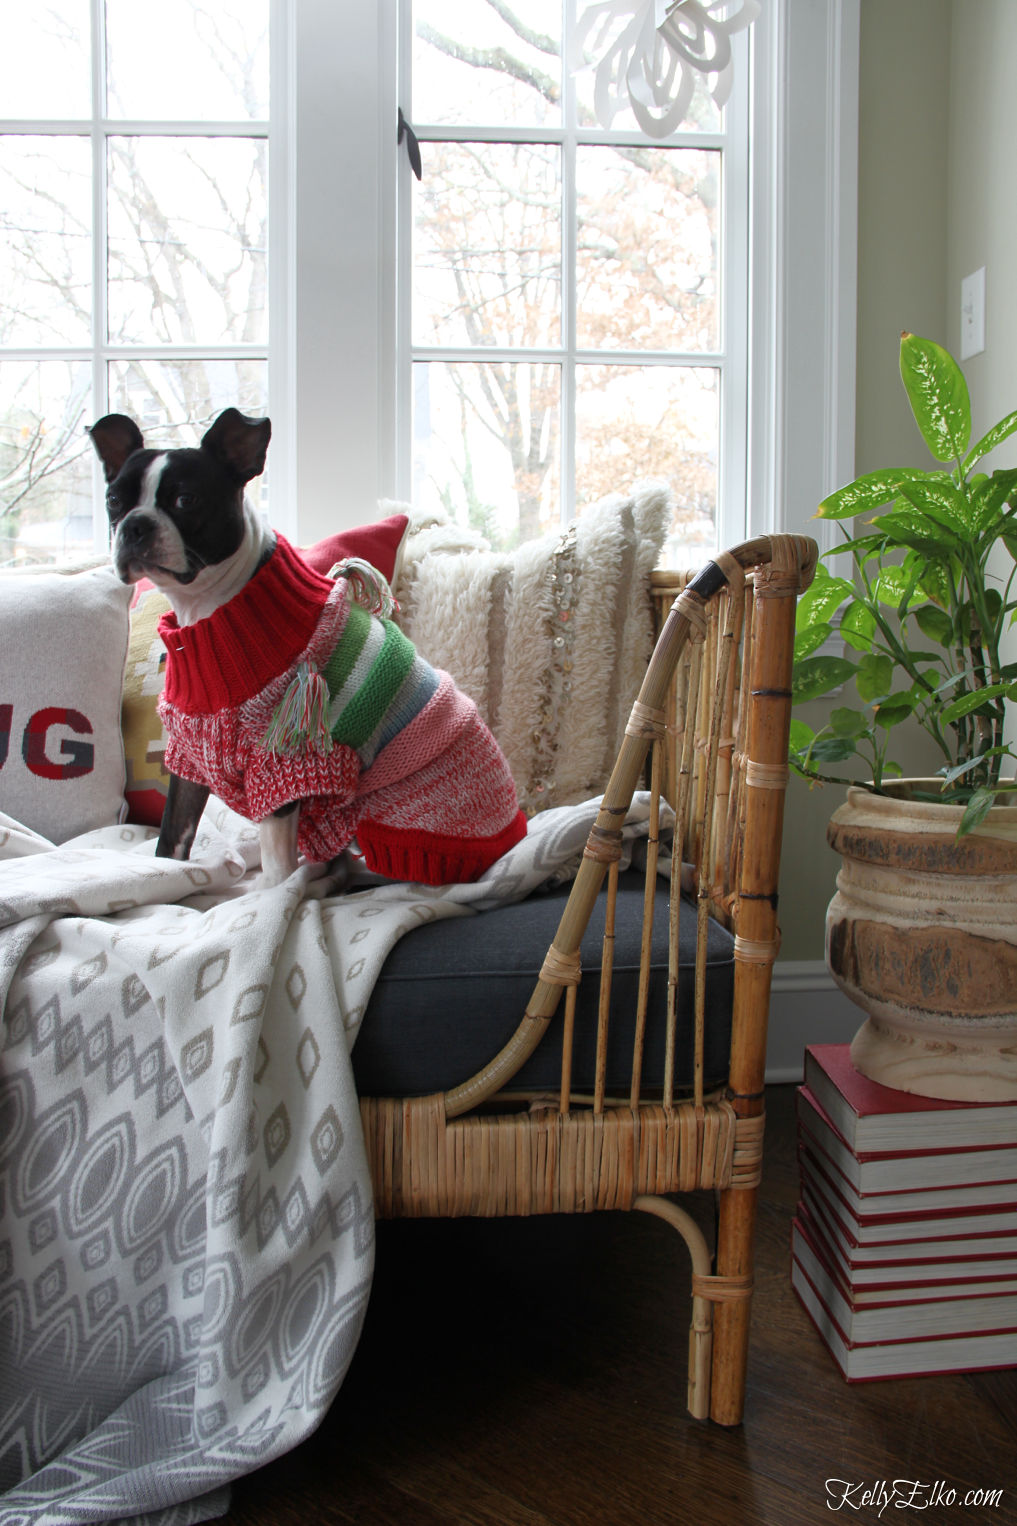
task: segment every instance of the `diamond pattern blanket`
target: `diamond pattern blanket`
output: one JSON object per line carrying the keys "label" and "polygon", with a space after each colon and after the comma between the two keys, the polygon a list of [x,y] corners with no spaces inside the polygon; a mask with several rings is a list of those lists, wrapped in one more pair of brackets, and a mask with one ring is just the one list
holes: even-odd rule
{"label": "diamond pattern blanket", "polygon": [[[56,848],[0,814],[0,1523],[4,1526],[132,1520],[180,1526],[226,1511],[229,1481],[289,1450],[316,1427],[340,1386],[361,1329],[370,1287],[374,1246],[372,1200],[349,1054],[375,979],[396,938],[422,921],[488,912],[572,871],[596,814],[596,802],[544,812],[531,823],[529,835],[475,884],[435,889],[386,882],[326,900],[309,899],[305,868],[275,889],[259,889],[257,831],[213,799],[188,864],[155,859],[151,831],[127,826],[100,829]],[[630,833],[646,831],[642,797],[630,817]]]}

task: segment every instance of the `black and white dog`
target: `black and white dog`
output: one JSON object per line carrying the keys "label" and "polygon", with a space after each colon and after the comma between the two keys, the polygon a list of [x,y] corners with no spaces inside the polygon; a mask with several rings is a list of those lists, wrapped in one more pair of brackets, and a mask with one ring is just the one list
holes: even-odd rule
{"label": "black and white dog", "polygon": [[477,878],[527,832],[508,763],[472,701],[447,675],[431,667],[389,617],[394,605],[387,584],[372,567],[355,559],[335,565],[327,577],[311,568],[285,538],[264,526],[245,498],[245,486],[264,469],[271,423],[228,409],[215,420],[196,449],[150,450],[132,419],[112,413],[88,431],[105,470],[114,570],[128,584],[147,577],[166,594],[173,610],[159,624],[169,654],[160,712],[170,736],[166,759],[171,778],[156,854],[186,860],[210,789],[260,828],[264,885],[278,885],[297,869],[300,854],[316,868],[314,894],[328,894],[346,877],[344,851],[355,839],[368,869],[387,877],[440,884]]}
{"label": "black and white dog", "polygon": [[[276,539],[245,499],[245,486],[263,471],[272,430],[269,419],[249,419],[232,407],[219,414],[196,448],[146,449],[139,426],[127,416],[113,413],[100,419],[88,432],[102,464],[108,487],[106,500],[112,535],[112,562],[117,575],[129,585],[147,577],[165,593],[181,625],[194,625],[235,596],[270,555]],[[187,859],[210,788],[172,774],[156,850],[158,856]],[[295,802],[260,823],[263,865],[268,883],[277,883],[297,867]]]}

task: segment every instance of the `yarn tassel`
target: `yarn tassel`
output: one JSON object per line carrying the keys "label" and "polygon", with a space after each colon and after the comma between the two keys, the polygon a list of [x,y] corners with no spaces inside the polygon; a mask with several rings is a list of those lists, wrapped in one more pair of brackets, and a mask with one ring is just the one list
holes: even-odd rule
{"label": "yarn tassel", "polygon": [[386,579],[378,570],[365,560],[358,558],[351,558],[334,565],[327,576],[333,578],[344,577],[349,581],[352,598],[373,615],[388,618],[399,610],[399,606]]}
{"label": "yarn tassel", "polygon": [[332,741],[328,721],[329,692],[324,678],[304,661],[299,667],[275,711],[262,743],[263,747],[273,754],[290,756],[312,752],[326,755],[331,751]]}

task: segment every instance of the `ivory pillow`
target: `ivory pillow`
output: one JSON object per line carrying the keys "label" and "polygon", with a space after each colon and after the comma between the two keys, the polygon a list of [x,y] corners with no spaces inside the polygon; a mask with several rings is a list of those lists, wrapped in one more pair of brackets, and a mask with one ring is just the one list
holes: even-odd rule
{"label": "ivory pillow", "polygon": [[650,580],[672,518],[672,498],[665,484],[637,484],[630,497],[614,495],[586,509],[564,532],[554,532],[508,553],[492,553],[481,539],[438,514],[411,519],[397,594],[402,608],[401,625],[429,662],[449,672],[476,703],[506,754],[523,808],[529,812],[583,800],[603,789],[653,644]]}
{"label": "ivory pillow", "polygon": [[122,818],[125,769],[120,724],[121,689],[128,641],[130,592],[106,566],[76,573],[11,571],[0,573],[0,810],[57,844],[83,832],[118,822]]}

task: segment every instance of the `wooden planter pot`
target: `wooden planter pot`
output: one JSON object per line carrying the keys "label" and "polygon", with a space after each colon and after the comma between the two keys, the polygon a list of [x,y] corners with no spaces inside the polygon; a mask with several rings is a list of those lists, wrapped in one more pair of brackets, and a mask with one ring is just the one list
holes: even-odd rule
{"label": "wooden planter pot", "polygon": [[877,796],[854,786],[830,822],[827,839],[843,859],[826,922],[826,958],[838,986],[869,1015],[852,1043],[852,1062],[861,1073],[886,1085],[925,1096],[972,1101],[1017,1100],[1017,806],[997,805],[976,834],[955,839],[962,807],[907,799],[909,783],[900,781],[900,799]]}

